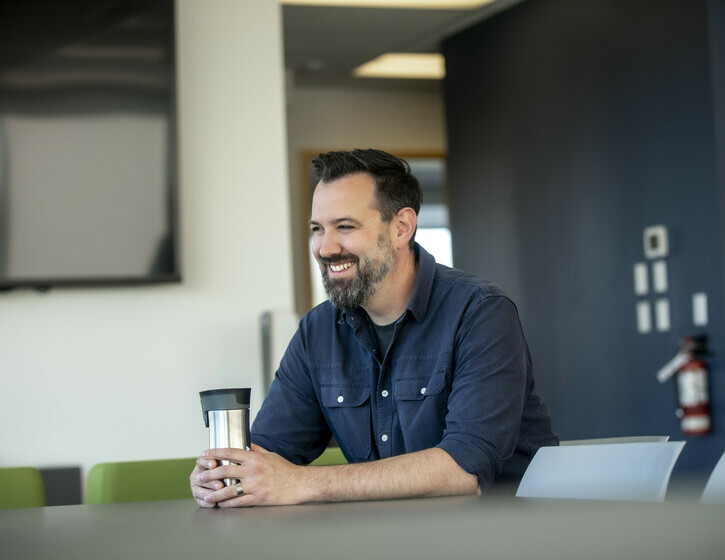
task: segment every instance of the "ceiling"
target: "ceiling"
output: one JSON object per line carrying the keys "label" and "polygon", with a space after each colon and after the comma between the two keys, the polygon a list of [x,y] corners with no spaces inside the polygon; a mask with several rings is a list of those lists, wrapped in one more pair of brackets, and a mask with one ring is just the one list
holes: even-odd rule
{"label": "ceiling", "polygon": [[412,80],[355,78],[351,75],[354,68],[386,52],[440,52],[440,44],[443,39],[523,0],[496,0],[486,6],[472,10],[390,9],[378,8],[354,8],[283,5],[283,13],[285,67],[294,85],[321,86],[390,87],[440,88],[440,82],[436,80]]}

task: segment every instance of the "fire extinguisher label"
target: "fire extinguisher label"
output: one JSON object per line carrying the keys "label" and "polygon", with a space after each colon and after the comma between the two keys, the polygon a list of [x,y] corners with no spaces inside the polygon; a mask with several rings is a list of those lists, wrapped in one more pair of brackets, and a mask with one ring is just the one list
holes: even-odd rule
{"label": "fire extinguisher label", "polygon": [[708,432],[710,429],[710,418],[706,415],[685,416],[681,421],[681,427],[683,432],[691,434],[700,434]]}
{"label": "fire extinguisher label", "polygon": [[680,405],[684,407],[692,407],[709,401],[708,395],[706,377],[705,371],[701,369],[686,371],[680,371],[677,376],[677,380]]}

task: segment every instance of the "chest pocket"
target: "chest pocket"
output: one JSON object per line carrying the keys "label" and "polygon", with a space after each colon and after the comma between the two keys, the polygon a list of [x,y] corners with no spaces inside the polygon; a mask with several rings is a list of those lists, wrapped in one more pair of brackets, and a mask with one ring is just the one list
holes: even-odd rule
{"label": "chest pocket", "polygon": [[446,370],[442,369],[429,376],[399,379],[393,383],[398,418],[405,443],[406,453],[434,447],[442,440],[447,410],[447,399]]}
{"label": "chest pocket", "polygon": [[323,409],[330,427],[336,439],[341,447],[352,460],[358,462],[368,460],[371,453],[371,391],[369,387],[356,385],[321,386],[321,398]]}
{"label": "chest pocket", "polygon": [[441,370],[429,377],[399,379],[395,384],[395,395],[397,400],[412,401],[423,400],[428,397],[439,395],[443,392],[446,387],[446,370]]}

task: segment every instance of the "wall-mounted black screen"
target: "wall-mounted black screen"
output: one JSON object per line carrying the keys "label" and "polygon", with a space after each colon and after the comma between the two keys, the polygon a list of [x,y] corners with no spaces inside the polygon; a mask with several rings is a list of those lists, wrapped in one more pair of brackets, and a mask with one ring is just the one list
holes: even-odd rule
{"label": "wall-mounted black screen", "polygon": [[0,287],[108,284],[178,281],[179,277],[177,222],[177,169],[174,0],[122,0],[4,0],[0,5]]}

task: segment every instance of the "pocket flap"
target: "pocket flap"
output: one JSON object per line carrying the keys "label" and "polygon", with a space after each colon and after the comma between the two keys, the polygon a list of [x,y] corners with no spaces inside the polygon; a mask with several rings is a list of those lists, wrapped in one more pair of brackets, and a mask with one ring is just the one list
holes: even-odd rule
{"label": "pocket flap", "polygon": [[323,405],[329,408],[344,407],[355,407],[363,405],[370,397],[371,392],[369,387],[363,386],[339,385],[341,386],[321,386],[321,396]]}
{"label": "pocket flap", "polygon": [[446,383],[446,371],[442,370],[437,372],[429,378],[424,377],[420,378],[410,378],[398,380],[395,384],[395,395],[398,400],[423,400],[426,396],[439,394],[444,390]]}

